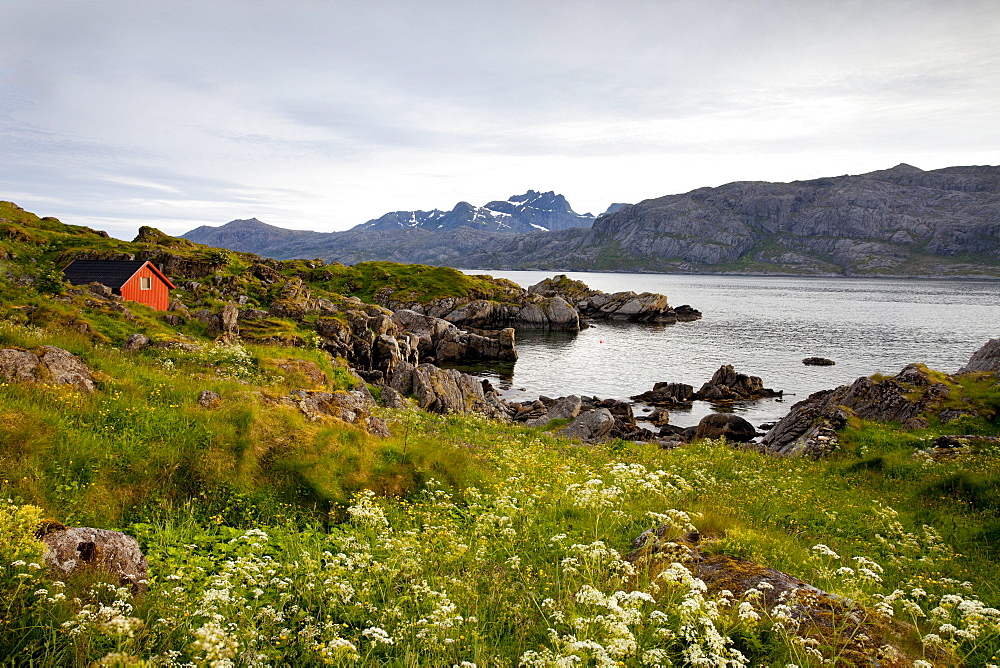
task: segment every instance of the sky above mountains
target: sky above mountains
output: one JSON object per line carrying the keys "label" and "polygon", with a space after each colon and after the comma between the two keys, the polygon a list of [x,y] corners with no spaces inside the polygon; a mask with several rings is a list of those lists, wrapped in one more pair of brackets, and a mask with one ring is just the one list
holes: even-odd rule
{"label": "sky above mountains", "polygon": [[393,2],[237,0],[158,1],[5,0],[0,6],[0,196],[37,213],[131,237],[142,223],[173,233],[254,216],[274,226],[325,231],[346,229],[390,211],[448,209],[461,199],[479,205],[531,189],[561,192],[577,212],[601,213],[613,202],[630,202],[738,180],[782,181],[870,171],[905,162],[924,168],[999,163],[1000,15],[995,1],[765,2],[586,2]]}

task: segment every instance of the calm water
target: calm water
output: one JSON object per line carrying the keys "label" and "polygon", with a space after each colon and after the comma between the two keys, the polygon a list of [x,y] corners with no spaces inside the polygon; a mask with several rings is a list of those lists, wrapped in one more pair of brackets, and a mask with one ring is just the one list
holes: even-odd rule
{"label": "calm water", "polygon": [[[702,321],[669,325],[608,324],[597,320],[594,327],[576,334],[518,331],[517,364],[476,368],[476,372],[491,379],[509,401],[523,401],[543,394],[554,397],[575,394],[624,399],[649,389],[658,381],[685,382],[698,389],[723,364],[732,364],[740,372],[762,377],[765,386],[785,391],[785,401],[766,400],[734,409],[755,425],[779,419],[793,403],[818,390],[831,388],[877,372],[893,374],[912,361],[946,372],[956,371],[986,340],[1000,336],[1000,282],[701,276],[642,274],[569,273],[591,287],[608,292],[628,290],[667,294],[672,305],[690,304],[704,313]],[[671,423],[685,426],[696,424],[712,407],[698,401],[692,411],[671,410]],[[508,278],[527,288],[554,272],[468,272]],[[829,357],[837,362],[833,367],[806,367],[800,361],[807,356]]]}

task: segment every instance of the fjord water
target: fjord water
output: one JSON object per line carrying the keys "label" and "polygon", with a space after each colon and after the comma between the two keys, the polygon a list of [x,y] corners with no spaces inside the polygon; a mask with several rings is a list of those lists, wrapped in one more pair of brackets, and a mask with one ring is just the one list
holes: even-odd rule
{"label": "fjord water", "polygon": [[[568,273],[589,286],[607,292],[625,291],[666,293],[672,306],[690,304],[704,313],[700,321],[667,325],[616,324],[599,321],[581,333],[518,331],[518,361],[512,366],[483,366],[474,370],[492,381],[509,401],[573,394],[623,399],[647,390],[660,381],[689,383],[697,390],[723,364],[733,364],[737,371],[762,377],[766,387],[785,391],[784,401],[765,400],[733,409],[755,425],[780,419],[792,404],[818,390],[829,389],[875,373],[893,374],[912,361],[952,374],[989,339],[1000,336],[1000,282],[884,279],[705,276],[649,274]],[[525,287],[553,275],[551,271],[465,271],[507,278]],[[683,426],[694,425],[713,408],[698,401],[691,411],[670,410],[671,423]],[[808,367],[800,360],[813,355],[836,360],[835,367]]]}

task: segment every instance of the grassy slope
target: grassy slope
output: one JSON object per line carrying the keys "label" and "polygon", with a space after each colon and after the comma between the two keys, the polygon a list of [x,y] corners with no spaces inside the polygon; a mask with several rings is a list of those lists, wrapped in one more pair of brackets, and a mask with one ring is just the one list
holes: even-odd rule
{"label": "grassy slope", "polygon": [[[895,618],[943,636],[944,652],[904,632],[903,644],[913,658],[923,655],[940,665],[997,663],[998,635],[989,623],[978,623],[978,638],[964,640],[938,630],[946,620],[962,630],[975,626],[945,594],[998,604],[996,540],[1000,534],[1000,471],[994,451],[971,451],[938,463],[912,455],[944,427],[904,436],[890,425],[860,424],[844,435],[845,449],[829,462],[780,460],[710,442],[672,451],[623,441],[583,448],[541,431],[468,417],[385,410],[394,437],[378,440],[346,425],[307,423],[296,410],[264,404],[257,396],[284,394],[304,379],[279,377],[272,360],[293,356],[318,364],[340,388],[354,382],[318,351],[248,346],[247,353],[207,346],[202,353],[151,350],[131,357],[106,344],[138,329],[171,335],[149,312],[129,305],[139,320],[125,323],[119,314],[88,312],[0,277],[4,308],[0,347],[54,344],[78,354],[99,374],[99,390],[92,396],[50,386],[0,386],[0,500],[0,574],[0,660],[23,664],[30,655],[40,665],[85,665],[113,652],[146,659],[210,662],[229,660],[298,664],[351,662],[394,665],[513,664],[522,656],[545,663],[567,654],[634,665],[662,662],[655,649],[680,662],[693,645],[712,652],[710,627],[729,637],[755,665],[813,665],[808,649],[766,615],[758,621],[725,612],[714,619],[705,597],[677,583],[650,582],[618,561],[635,537],[673,509],[687,512],[706,538],[707,550],[756,560],[873,607],[896,590]],[[150,561],[150,592],[138,597],[110,586],[59,585],[27,565],[38,546],[29,535],[40,517],[129,531],[140,539]],[[815,634],[819,651],[844,663],[848,643],[834,631]],[[195,401],[202,389],[213,389],[224,397],[220,409],[204,410]],[[885,569],[880,578],[862,577],[855,557],[869,558]],[[997,434],[999,425],[979,420],[950,428]],[[644,592],[645,598],[602,599],[618,590]],[[910,619],[914,604],[927,615],[940,606],[939,619]],[[29,273],[31,264],[14,258],[4,270]],[[837,560],[810,549],[820,542],[840,554]],[[91,324],[85,335],[72,327],[81,316]]]}

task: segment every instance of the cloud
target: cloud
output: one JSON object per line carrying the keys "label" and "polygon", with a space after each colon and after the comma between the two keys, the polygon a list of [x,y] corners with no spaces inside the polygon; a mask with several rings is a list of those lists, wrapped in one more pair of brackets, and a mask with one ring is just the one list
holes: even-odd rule
{"label": "cloud", "polygon": [[449,208],[459,199],[480,203],[533,188],[561,190],[577,210],[602,211],[612,201],[630,201],[738,179],[792,179],[872,169],[921,158],[925,169],[968,161],[994,162],[1000,139],[991,111],[999,105],[1000,18],[992,2],[616,2],[300,2],[212,0],[155,3],[7,0],[0,9],[0,176],[21,205],[74,222],[107,218],[126,237],[143,221],[158,220],[170,233],[254,215],[273,224],[341,230],[391,210]]}

